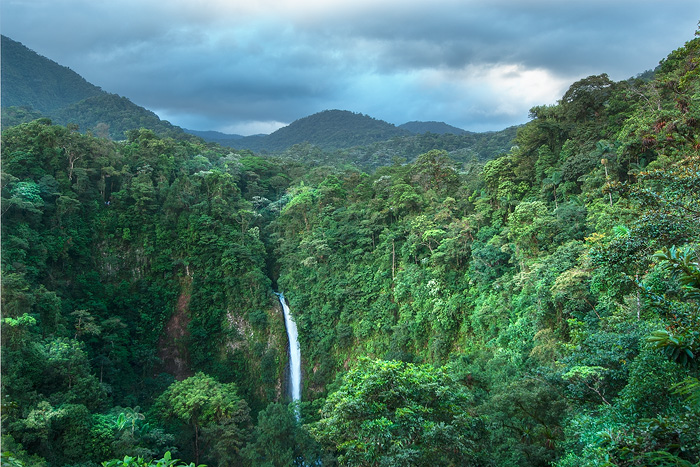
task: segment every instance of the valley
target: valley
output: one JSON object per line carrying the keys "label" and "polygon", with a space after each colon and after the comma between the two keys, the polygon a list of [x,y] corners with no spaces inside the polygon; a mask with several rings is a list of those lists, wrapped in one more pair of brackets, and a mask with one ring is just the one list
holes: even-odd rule
{"label": "valley", "polygon": [[[462,465],[469,466],[696,465],[700,464],[698,354],[700,350],[700,195],[700,37],[696,37],[670,53],[651,74],[617,82],[600,73],[574,82],[556,104],[533,107],[529,123],[498,132],[474,133],[430,121],[396,126],[353,112],[329,110],[300,119],[270,135],[209,141],[160,120],[155,114],[69,75],[77,90],[72,102],[46,106],[50,92],[27,91],[45,102],[5,98],[7,69],[3,55],[2,211],[2,462],[14,466],[297,465]],[[297,330],[285,323],[284,304],[288,303]],[[290,353],[296,334],[301,355]]]}

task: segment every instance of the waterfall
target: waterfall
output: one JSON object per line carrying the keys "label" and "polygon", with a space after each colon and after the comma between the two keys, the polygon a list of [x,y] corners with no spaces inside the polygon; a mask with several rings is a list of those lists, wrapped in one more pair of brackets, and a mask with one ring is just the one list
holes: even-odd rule
{"label": "waterfall", "polygon": [[290,394],[293,402],[301,400],[301,354],[298,339],[297,325],[291,315],[285,299],[283,293],[279,293],[278,296],[283,309],[285,324],[288,336],[290,352],[289,351],[290,363],[289,369],[290,371]]}

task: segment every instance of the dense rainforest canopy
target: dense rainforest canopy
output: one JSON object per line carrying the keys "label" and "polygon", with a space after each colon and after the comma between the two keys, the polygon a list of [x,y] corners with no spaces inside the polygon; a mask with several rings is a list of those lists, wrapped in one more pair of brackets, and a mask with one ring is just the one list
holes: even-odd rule
{"label": "dense rainforest canopy", "polygon": [[[556,105],[535,107],[509,151],[490,161],[451,158],[446,147],[428,147],[416,158],[397,158],[369,173],[324,156],[324,166],[299,157],[265,157],[201,142],[157,136],[153,131],[133,129],[119,142],[40,119],[2,130],[2,466],[36,466],[267,465],[671,466],[700,466],[700,40],[698,36],[667,56],[651,78],[612,82],[604,73],[575,82]],[[298,325],[303,367],[303,401],[297,409],[286,405],[287,337],[273,289],[284,290]]]}

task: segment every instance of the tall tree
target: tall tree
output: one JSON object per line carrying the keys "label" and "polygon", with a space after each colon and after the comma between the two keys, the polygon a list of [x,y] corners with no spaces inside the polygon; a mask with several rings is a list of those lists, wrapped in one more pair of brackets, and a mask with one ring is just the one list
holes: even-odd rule
{"label": "tall tree", "polygon": [[[220,383],[213,378],[200,372],[189,378],[172,384],[158,399],[154,407],[154,412],[164,418],[174,420],[190,431],[190,437],[193,444],[194,460],[198,465],[204,444],[217,441],[211,434],[227,438],[229,442],[229,449],[236,453],[244,446],[250,429],[250,422],[249,409],[246,401],[238,396],[236,385],[232,383],[226,384]],[[207,431],[207,435],[202,439],[203,431]]]}
{"label": "tall tree", "polygon": [[427,365],[417,365],[396,361],[365,360],[347,374],[339,390],[329,396],[323,409],[321,420],[310,426],[312,434],[324,444],[335,451],[341,464],[351,466],[400,465],[479,465],[476,442],[482,433],[482,421],[472,414],[471,396],[466,387],[454,379],[445,368],[437,368]]}

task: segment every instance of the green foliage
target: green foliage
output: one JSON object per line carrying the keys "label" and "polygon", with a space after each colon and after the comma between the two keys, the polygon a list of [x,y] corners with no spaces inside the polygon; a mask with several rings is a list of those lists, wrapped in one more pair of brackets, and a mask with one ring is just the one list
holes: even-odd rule
{"label": "green foliage", "polygon": [[372,142],[406,134],[406,132],[388,123],[360,114],[347,111],[335,110],[328,110],[300,119],[287,126],[280,129],[262,140],[260,145],[249,144],[245,139],[237,141],[236,144],[249,149],[273,151],[285,149],[295,144],[310,142],[322,148],[328,149],[333,148],[364,145]]}
{"label": "green foliage", "polygon": [[315,437],[338,453],[340,465],[464,465],[479,464],[475,440],[481,435],[481,421],[470,413],[472,398],[466,388],[452,378],[444,368],[439,369],[426,365],[419,366],[401,362],[363,360],[358,367],[348,372],[341,387],[329,396],[323,409],[321,420],[311,425],[310,430]]}
{"label": "green foliage", "polygon": [[[171,454],[168,450],[161,459],[146,460],[141,457],[135,457],[125,456],[123,460],[116,459],[108,461],[102,462],[102,467],[195,467],[194,463],[185,464],[180,462],[179,459],[173,459]],[[206,464],[197,464],[201,467],[206,467]]]}
{"label": "green foliage", "polygon": [[2,129],[13,127],[23,123],[27,123],[42,118],[41,112],[34,110],[30,107],[22,106],[21,107],[11,106],[5,107],[4,105],[1,109]]}
{"label": "green foliage", "polygon": [[223,465],[231,465],[230,459],[234,459],[247,440],[250,421],[249,408],[245,400],[238,396],[235,383],[222,384],[200,372],[193,376],[182,381],[173,383],[157,400],[153,410],[161,418],[174,420],[183,425],[191,432],[190,437],[193,444],[193,455],[198,465],[204,444],[213,445],[210,456],[221,461],[224,456],[229,457]]}
{"label": "green foliage", "polygon": [[241,453],[253,466],[260,466],[327,465],[335,465],[335,459],[323,450],[299,422],[297,406],[278,403],[272,403],[258,414],[258,422],[252,434],[252,438]]}
{"label": "green foliage", "polygon": [[[253,136],[227,141],[226,145],[239,148],[244,147],[256,150],[274,151],[286,160],[293,160],[314,166],[355,167],[370,172],[391,164],[396,160],[412,160],[432,150],[446,151],[451,159],[466,166],[470,166],[479,161],[487,161],[510,150],[516,133],[516,126],[499,131],[482,133],[463,132],[459,134],[444,134],[430,133],[410,135],[401,132],[400,128],[388,127],[386,123],[365,117],[348,120],[340,130],[334,127],[328,132],[321,131],[333,124],[323,121],[323,117],[330,114],[323,112],[306,118],[309,120],[320,119],[309,135],[306,128],[296,125],[305,119],[293,123],[288,130],[283,129],[268,136]],[[370,136],[366,136],[366,128],[374,125],[378,126],[377,131],[370,127]],[[353,115],[348,112],[341,112],[340,115]]]}
{"label": "green foliage", "polygon": [[[124,141],[108,141],[104,125],[92,137],[42,119],[7,128],[2,135],[2,393],[4,465],[94,465],[109,458],[114,465],[173,463],[163,452],[214,465],[333,465],[337,460],[344,465],[692,465],[700,462],[698,387],[699,211],[698,38],[668,56],[652,79],[615,83],[603,74],[575,82],[558,104],[532,108],[532,122],[515,129],[484,137],[472,134],[399,136],[386,143],[381,122],[345,112],[324,114],[344,131],[320,135],[328,146],[353,139],[351,121],[366,123],[365,148],[326,150],[302,142],[273,159],[158,134],[158,130],[129,128]],[[303,360],[303,402],[300,413],[283,405],[288,345],[272,287],[284,290],[298,326]],[[104,94],[73,106],[88,117],[99,113],[94,104],[129,110],[129,102]],[[343,165],[349,161],[377,170],[369,175]],[[485,164],[486,154],[506,153]]]}
{"label": "green foliage", "polygon": [[23,448],[21,444],[17,443],[11,435],[4,434],[1,439],[2,447],[2,452],[0,452],[0,464],[4,467],[23,467],[27,466],[40,467],[45,467],[48,465],[46,460],[36,455],[30,455]]}
{"label": "green foliage", "polygon": [[[257,322],[254,335],[240,334],[239,352],[223,352],[234,338],[235,325],[247,326],[247,312],[266,309],[269,302],[265,249],[259,232],[257,208],[242,199],[235,172],[228,169],[242,157],[160,137],[147,130],[133,132],[130,141],[114,144],[39,120],[3,131],[3,225],[7,230],[2,247],[3,395],[11,409],[2,422],[31,453],[40,453],[54,466],[81,458],[95,462],[108,457],[138,456],[149,458],[173,446],[174,438],[152,420],[131,419],[130,429],[121,429],[100,419],[112,405],[149,407],[172,380],[158,374],[206,361],[215,372],[241,384],[253,404],[276,397],[275,386],[285,368],[279,349],[287,345],[281,318],[272,320],[272,310]],[[247,159],[249,178],[258,173],[261,186],[284,169]],[[71,423],[82,425],[82,437],[95,441],[64,449]],[[206,170],[188,174],[189,160],[208,154]],[[87,408],[79,422],[65,414],[65,404]],[[234,431],[223,422],[208,436],[223,439]],[[218,327],[221,333],[193,341],[182,354],[187,339]],[[246,358],[254,362],[231,375],[230,362]],[[40,413],[52,414],[52,422],[40,428],[33,422]],[[259,341],[275,343],[260,355],[256,346]],[[206,286],[192,289],[192,275]],[[271,387],[265,391],[256,390],[263,382]]]}
{"label": "green foliage", "polygon": [[660,262],[661,268],[675,276],[681,286],[683,303],[679,304],[672,299],[665,297],[652,296],[658,306],[665,307],[670,319],[667,329],[654,331],[648,339],[656,348],[663,349],[671,359],[683,365],[690,366],[697,366],[698,361],[697,356],[700,351],[700,308],[697,301],[700,297],[700,268],[697,256],[690,248],[677,250],[675,247],[665,248],[654,255]]}
{"label": "green foliage", "polygon": [[123,140],[127,131],[137,128],[146,128],[150,129],[160,136],[181,139],[189,138],[182,129],[162,120],[154,113],[135,104],[128,99],[114,94],[103,93],[78,101],[51,113],[50,116],[59,124],[76,124],[83,131],[91,131],[94,135],[115,140]]}

